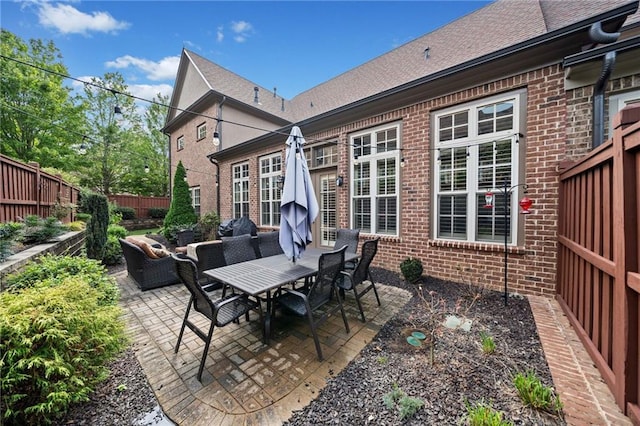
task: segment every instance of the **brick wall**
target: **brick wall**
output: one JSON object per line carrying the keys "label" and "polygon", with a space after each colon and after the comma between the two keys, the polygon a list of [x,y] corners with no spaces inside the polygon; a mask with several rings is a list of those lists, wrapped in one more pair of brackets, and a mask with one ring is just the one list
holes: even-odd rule
{"label": "brick wall", "polygon": [[[508,283],[510,292],[551,295],[555,294],[557,205],[558,189],[558,165],[565,157],[567,139],[567,100],[563,86],[563,71],[559,65],[554,65],[422,102],[333,128],[316,134],[305,134],[308,140],[338,140],[339,160],[337,173],[349,181],[349,134],[386,123],[401,121],[403,155],[406,165],[401,170],[401,220],[399,237],[383,237],[374,264],[399,272],[399,263],[409,255],[422,259],[426,274],[439,278],[461,282],[472,282],[499,290],[504,288],[504,250],[503,245],[437,241],[432,238],[431,231],[431,113],[435,110],[517,89],[525,89],[527,94],[526,112],[527,116],[526,134],[520,143],[526,143],[526,157],[525,170],[528,195],[534,202],[532,213],[524,221],[524,244],[508,249]],[[241,158],[230,159],[221,164],[221,208],[223,219],[231,212],[231,166],[242,161],[249,161],[250,179],[251,219],[258,223],[258,157],[279,151],[271,147]],[[337,189],[338,227],[349,227],[349,185]],[[281,151],[284,159],[284,142]],[[361,234],[363,240],[369,236]]]}

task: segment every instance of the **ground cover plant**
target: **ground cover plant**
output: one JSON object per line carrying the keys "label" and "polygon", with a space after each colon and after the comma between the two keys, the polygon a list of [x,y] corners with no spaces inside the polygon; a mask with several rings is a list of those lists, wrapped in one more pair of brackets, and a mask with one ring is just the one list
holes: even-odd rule
{"label": "ground cover plant", "polygon": [[86,401],[95,388],[108,374],[107,364],[126,347],[127,341],[121,307],[117,306],[118,289],[114,279],[108,276],[105,268],[96,261],[78,257],[43,256],[42,263],[28,265],[24,272],[11,276],[7,290],[0,293],[0,354],[0,384],[1,388],[0,411],[3,424],[50,424],[75,403]]}

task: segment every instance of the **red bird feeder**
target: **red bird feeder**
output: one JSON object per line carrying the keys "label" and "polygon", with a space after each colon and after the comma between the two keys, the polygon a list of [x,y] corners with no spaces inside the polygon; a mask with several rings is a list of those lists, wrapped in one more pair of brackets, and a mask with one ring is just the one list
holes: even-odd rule
{"label": "red bird feeder", "polygon": [[485,195],[485,204],[484,208],[493,208],[494,202],[494,195],[492,192],[488,191]]}
{"label": "red bird feeder", "polygon": [[520,200],[519,204],[522,209],[522,214],[528,214],[532,213],[528,210],[531,208],[532,204],[532,200],[525,196]]}

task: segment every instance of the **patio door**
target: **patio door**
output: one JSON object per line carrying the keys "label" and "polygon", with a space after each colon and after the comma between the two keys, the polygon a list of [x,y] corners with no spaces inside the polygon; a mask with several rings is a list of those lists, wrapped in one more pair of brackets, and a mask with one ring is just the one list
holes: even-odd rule
{"label": "patio door", "polygon": [[313,242],[312,246],[318,248],[333,247],[335,241],[337,217],[336,188],[336,171],[324,171],[312,173],[312,178],[315,192],[318,200],[319,210],[318,217],[314,223],[312,228]]}

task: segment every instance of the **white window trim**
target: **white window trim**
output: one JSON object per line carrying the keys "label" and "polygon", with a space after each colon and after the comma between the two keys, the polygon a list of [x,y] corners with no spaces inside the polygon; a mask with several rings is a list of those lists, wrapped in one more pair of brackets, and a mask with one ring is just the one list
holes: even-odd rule
{"label": "white window trim", "polygon": [[[401,122],[390,123],[354,133],[349,136],[350,144],[350,176],[355,176],[354,163],[355,148],[354,139],[366,135],[371,135],[371,153],[367,155],[362,155],[358,157],[358,162],[368,162],[371,164],[370,169],[370,192],[369,197],[371,201],[371,229],[367,234],[386,236],[399,236],[401,220],[401,215],[400,182],[401,178],[400,155],[402,129]],[[396,222],[395,233],[378,233],[377,214],[377,171],[376,162],[381,159],[386,159],[388,158],[395,159],[396,165],[395,195],[396,199]],[[379,152],[378,154],[376,144],[376,133],[383,130],[387,130],[395,127],[397,140],[395,150]],[[350,179],[350,226],[354,228],[354,198],[355,188],[354,179]]]}
{"label": "white window trim", "polygon": [[[206,123],[203,123],[199,125],[198,124],[196,133],[197,135],[197,139],[198,141],[206,138],[207,128]],[[204,133],[202,136],[201,133]]]}
{"label": "white window trim", "polygon": [[177,146],[176,144],[177,151],[183,150],[184,148],[184,136],[179,136],[176,141]]}
{"label": "white window trim", "polygon": [[[239,203],[242,205],[246,204],[248,209],[250,209],[249,193],[247,191],[247,200],[241,199],[237,199],[242,197],[242,183],[246,181],[249,186],[250,179],[250,175],[249,171],[246,177],[235,178],[235,174],[236,175],[235,171],[239,168],[242,173],[243,166],[247,166],[247,171],[249,162],[244,162],[242,163],[234,164],[232,167],[232,211],[234,216],[236,211],[235,206]],[[249,216],[249,211],[242,211],[239,217],[233,217],[237,219],[243,216]],[[241,190],[239,194],[235,192],[236,183],[240,183]]]}
{"label": "white window trim", "polygon": [[[195,186],[190,188],[191,197],[192,201],[192,206],[196,212],[200,212],[201,200],[201,191],[200,186]],[[196,195],[197,192],[197,197]]]}
{"label": "white window trim", "polygon": [[[263,156],[258,159],[259,169],[259,211],[260,209],[259,217],[261,226],[280,226],[280,221],[274,217],[279,213],[279,209],[277,212],[269,210],[270,223],[263,223],[263,203],[267,201],[270,203],[279,202],[281,198],[281,193],[277,188],[277,178],[282,175],[282,157],[280,153]],[[279,196],[268,200],[263,199],[263,178],[270,178],[271,185],[276,185],[277,195]],[[268,160],[270,165],[271,171],[267,173],[263,173],[262,168],[262,163],[264,160]],[[279,158],[279,170],[273,170],[273,159]]]}
{"label": "white window trim", "polygon": [[[519,212],[518,202],[524,195],[523,185],[525,181],[523,169],[525,162],[525,153],[524,138],[519,137],[526,126],[526,90],[521,90],[477,100],[461,105],[437,111],[432,113],[433,133],[432,138],[436,150],[432,170],[432,236],[435,240],[448,241],[463,241],[472,243],[493,244],[504,244],[504,240],[500,241],[481,241],[476,239],[477,211],[475,196],[483,191],[478,190],[478,179],[477,168],[480,144],[512,138],[511,151],[512,164],[511,173],[511,189],[509,229],[510,239],[508,246],[517,246],[522,244],[524,239],[524,222]],[[467,204],[467,220],[466,239],[443,238],[438,236],[439,224],[438,204],[440,167],[438,161],[437,148],[468,147],[467,172]],[[514,100],[513,129],[493,133],[489,135],[475,136],[477,129],[477,109],[482,106],[510,100]],[[469,109],[469,137],[438,143],[439,127],[439,117]],[[504,197],[503,186],[491,189],[495,197]],[[475,197],[468,197],[471,193]]]}

